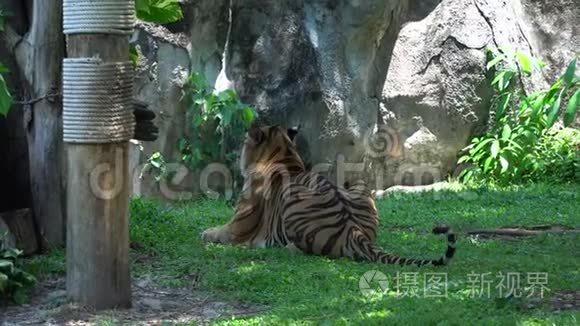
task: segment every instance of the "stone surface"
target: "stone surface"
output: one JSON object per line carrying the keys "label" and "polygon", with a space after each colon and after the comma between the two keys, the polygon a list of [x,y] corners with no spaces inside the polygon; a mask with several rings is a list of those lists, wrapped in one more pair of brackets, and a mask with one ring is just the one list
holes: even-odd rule
{"label": "stone surface", "polygon": [[186,19],[163,30],[153,26],[143,26],[136,36],[148,61],[138,80],[139,97],[152,103],[160,115],[161,137],[155,144],[145,146],[145,152],[159,151],[175,159],[175,141],[185,132],[184,105],[180,102],[183,79],[190,71],[202,71],[218,90],[235,89],[243,101],[254,106],[260,114],[260,123],[303,126],[298,142],[301,153],[314,168],[336,178],[337,183],[360,177],[367,179],[375,189],[384,189],[394,184],[413,185],[427,184],[442,180],[454,172],[459,151],[466,145],[471,137],[486,128],[491,92],[485,69],[487,48],[508,47],[530,53],[544,60],[550,66],[535,80],[523,80],[528,90],[548,84],[559,75],[580,46],[578,24],[571,24],[580,19],[580,5],[577,0],[517,0],[503,1],[481,0],[351,0],[347,1],[329,0],[301,1],[289,0],[250,0],[238,2],[201,0],[184,2]]}
{"label": "stone surface", "polygon": [[148,103],[158,116],[154,123],[160,128],[159,137],[155,142],[134,143],[131,150],[131,167],[133,171],[133,192],[137,195],[156,196],[171,200],[179,198],[189,198],[189,193],[181,193],[182,188],[189,189],[196,188],[195,176],[189,175],[173,189],[174,185],[160,186],[149,173],[141,173],[146,160],[152,153],[160,152],[170,164],[179,162],[178,140],[187,134],[186,103],[183,99],[184,87],[191,72],[202,72],[212,84],[221,70],[224,44],[228,29],[228,15],[227,0],[197,0],[195,1],[183,1],[183,10],[186,18],[178,23],[161,26],[140,22],[132,39],[140,54],[135,83],[136,97]]}
{"label": "stone surface", "polygon": [[[443,179],[454,170],[458,153],[468,142],[471,137],[485,128],[489,113],[488,108],[491,95],[484,68],[486,60],[485,48],[509,48],[529,53],[544,60],[548,65],[542,76],[533,80],[523,79],[527,90],[545,86],[559,76],[580,45],[578,25],[569,23],[580,19],[580,2],[567,0],[547,1],[515,0],[509,1],[474,0],[445,0],[440,1],[428,1],[421,6],[410,6],[409,22],[401,29],[383,90],[381,113],[383,121],[404,145],[403,156],[384,160],[387,174],[396,176],[391,180],[387,179],[387,185],[400,183],[417,185],[429,180],[435,181]],[[417,133],[430,134],[428,143],[423,146],[410,146],[416,141]],[[417,172],[410,178],[397,177],[414,168]],[[431,174],[431,178],[425,178],[424,173]]]}
{"label": "stone surface", "polygon": [[[380,93],[386,74],[393,46],[407,1],[293,1],[253,0],[241,2],[234,2],[232,8],[232,29],[227,41],[223,75],[244,100],[257,108],[263,123],[274,123],[290,126],[301,125],[302,129],[299,147],[304,157],[313,164],[321,164],[322,169],[330,168],[329,175],[342,175],[338,162],[351,163],[361,162],[365,155],[365,138],[377,123]],[[346,179],[361,175],[362,170],[358,166],[343,168]]]}
{"label": "stone surface", "polygon": [[487,118],[487,108],[490,95],[484,71],[486,59],[484,49],[493,43],[493,34],[488,24],[472,1],[441,1],[422,19],[415,15],[416,20],[405,24],[399,35],[382,93],[381,110],[382,120],[405,146],[402,155],[396,158],[390,157],[383,161],[388,175],[394,177],[386,180],[387,185],[398,184],[417,185],[443,179],[453,169],[458,151],[464,147],[476,128],[484,126]]}
{"label": "stone surface", "polygon": [[130,168],[133,172],[133,193],[140,195],[157,196],[161,195],[158,185],[150,174],[142,172],[146,160],[152,153],[159,152],[168,160],[173,161],[178,158],[178,150],[176,145],[179,138],[183,137],[186,127],[185,115],[186,111],[186,104],[182,100],[184,87],[190,72],[191,60],[188,52],[189,38],[183,33],[173,33],[164,27],[141,23],[132,38],[139,54],[135,83],[136,97],[148,103],[150,109],[156,112],[157,116],[155,123],[159,128],[159,138],[154,142],[133,142],[131,149]]}

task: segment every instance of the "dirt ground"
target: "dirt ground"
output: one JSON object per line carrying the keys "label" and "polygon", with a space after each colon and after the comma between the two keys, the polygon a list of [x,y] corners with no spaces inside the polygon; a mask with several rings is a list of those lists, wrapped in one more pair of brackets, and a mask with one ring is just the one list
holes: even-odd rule
{"label": "dirt ground", "polygon": [[212,320],[220,317],[252,315],[266,309],[230,302],[228,303],[216,300],[211,297],[196,293],[189,289],[161,288],[148,279],[140,279],[133,282],[133,308],[126,310],[113,310],[96,312],[81,306],[75,305],[67,302],[65,287],[65,279],[61,277],[40,282],[34,291],[28,304],[18,306],[14,305],[0,308],[0,326],[27,325],[93,325],[100,321],[105,325],[107,321],[117,324],[148,325],[163,325],[176,323],[191,322],[198,324],[206,324]]}

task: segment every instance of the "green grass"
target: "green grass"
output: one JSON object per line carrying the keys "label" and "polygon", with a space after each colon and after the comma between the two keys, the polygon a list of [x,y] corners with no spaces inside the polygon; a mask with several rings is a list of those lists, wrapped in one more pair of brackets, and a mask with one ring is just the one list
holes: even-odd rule
{"label": "green grass", "polygon": [[[537,236],[518,240],[482,239],[461,236],[458,241],[458,252],[450,265],[442,268],[421,268],[392,266],[296,254],[281,248],[254,249],[217,245],[202,245],[199,235],[205,228],[225,223],[232,215],[232,208],[220,201],[200,201],[183,204],[162,204],[149,200],[133,200],[131,210],[131,240],[138,245],[139,254],[147,254],[152,257],[145,263],[136,263],[133,267],[134,276],[151,275],[159,283],[171,286],[186,286],[193,274],[201,274],[201,280],[196,290],[207,293],[226,301],[249,303],[265,308],[255,316],[216,320],[218,324],[263,324],[280,323],[317,324],[460,325],[483,324],[511,325],[578,324],[580,315],[579,311],[557,312],[548,307],[546,298],[530,308],[531,299],[500,296],[496,288],[499,273],[521,273],[520,290],[526,286],[526,272],[548,273],[548,297],[558,290],[580,290],[580,234]],[[460,232],[468,229],[520,225],[557,224],[580,229],[580,190],[577,185],[559,186],[538,186],[525,187],[464,189],[434,193],[397,195],[377,202],[381,218],[378,242],[384,248],[402,255],[428,257],[438,257],[445,250],[444,239],[428,233],[435,224],[445,222]],[[360,293],[359,284],[360,277],[370,269],[382,272],[392,281],[397,272],[418,278],[421,292],[425,273],[447,273],[447,297],[441,298],[408,297],[399,297],[391,292],[366,297]],[[492,285],[490,298],[470,298],[468,276],[472,273],[490,273]],[[52,256],[37,258],[31,264],[39,274],[45,265],[54,272],[62,272],[63,261],[62,252]]]}

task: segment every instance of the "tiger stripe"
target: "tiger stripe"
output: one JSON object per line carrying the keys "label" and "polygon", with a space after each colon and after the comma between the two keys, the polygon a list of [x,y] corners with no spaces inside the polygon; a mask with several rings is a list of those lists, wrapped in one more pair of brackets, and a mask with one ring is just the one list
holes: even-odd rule
{"label": "tiger stripe", "polygon": [[297,132],[275,126],[251,129],[242,149],[241,166],[245,179],[244,188],[236,206],[235,213],[231,221],[223,226],[206,230],[201,236],[204,241],[247,245],[257,247],[266,247],[279,246],[296,248],[305,253],[333,257],[348,257],[352,259],[391,264],[424,266],[429,265],[439,266],[447,264],[455,254],[456,235],[446,226],[439,226],[433,229],[433,233],[447,236],[447,249],[439,259],[424,259],[406,258],[387,252],[375,245],[378,223],[378,214],[371,193],[364,182],[359,181],[342,188],[336,186],[323,176],[306,170],[304,162],[297,152],[292,138]]}

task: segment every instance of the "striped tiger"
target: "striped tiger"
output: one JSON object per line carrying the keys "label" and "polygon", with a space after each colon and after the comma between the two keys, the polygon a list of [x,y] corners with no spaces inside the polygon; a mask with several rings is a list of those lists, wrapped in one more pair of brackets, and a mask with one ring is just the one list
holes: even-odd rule
{"label": "striped tiger", "polygon": [[243,145],[241,157],[241,170],[244,177],[244,187],[236,205],[233,218],[225,225],[208,229],[202,233],[202,241],[229,244],[240,244],[257,247],[283,246],[306,253],[331,257],[348,257],[352,259],[390,264],[411,265],[445,265],[454,256],[456,236],[445,226],[440,226],[433,229],[433,233],[447,235],[447,250],[440,259],[417,259],[405,258],[386,252],[375,245],[378,222],[378,215],[372,195],[363,182],[358,182],[344,188],[336,186],[321,175],[306,170],[304,162],[297,152],[294,140],[298,129],[286,129],[276,126],[252,128],[247,134]]}

